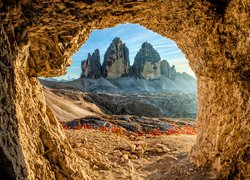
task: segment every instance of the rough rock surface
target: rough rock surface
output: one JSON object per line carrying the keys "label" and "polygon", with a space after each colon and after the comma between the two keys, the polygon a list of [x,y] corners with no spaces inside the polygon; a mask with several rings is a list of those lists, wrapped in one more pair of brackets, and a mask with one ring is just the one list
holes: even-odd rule
{"label": "rough rock surface", "polygon": [[93,29],[100,29],[110,27],[120,23],[139,23],[147,28],[175,41],[185,54],[198,80],[198,93],[199,105],[197,118],[199,131],[196,142],[190,154],[192,163],[201,168],[207,168],[215,171],[214,176],[226,179],[238,178],[247,179],[250,175],[249,150],[250,134],[249,130],[250,112],[250,55],[249,20],[250,4],[249,0],[240,0],[222,1],[206,0],[174,1],[170,0],[160,1],[153,0],[143,1],[139,0],[131,1],[126,0],[122,1],[63,1],[59,0],[55,2],[39,1],[6,1],[0,0],[0,101],[0,161],[3,162],[0,167],[1,177],[12,179],[83,179],[88,177],[81,158],[75,154],[56,121],[46,106],[41,87],[36,76],[56,76],[65,74],[66,68],[71,62],[70,57],[86,40]]}
{"label": "rough rock surface", "polygon": [[176,80],[177,72],[175,68],[175,65],[174,65],[170,68],[169,73],[169,78],[174,80],[175,78]]}
{"label": "rough rock surface", "polygon": [[163,60],[160,62],[160,66],[161,74],[167,77],[169,77],[170,66],[168,62],[169,61]]}
{"label": "rough rock surface", "polygon": [[153,47],[150,43],[146,42],[142,44],[141,48],[135,57],[133,67],[132,67],[134,75],[140,78],[151,79],[157,79],[161,77],[160,66],[160,62],[161,58],[159,54]]}
{"label": "rough rock surface", "polygon": [[96,49],[94,53],[91,55],[89,52],[87,60],[82,61],[81,66],[82,72],[81,77],[91,78],[93,79],[100,78],[102,76],[101,71],[101,65],[100,58],[100,54],[98,49]]}
{"label": "rough rock surface", "polygon": [[124,115],[131,115],[151,117],[161,117],[182,118],[188,118],[195,119],[197,111],[197,96],[194,94],[175,94],[171,93],[151,94],[150,93],[146,94],[119,94],[97,93],[87,93],[87,96],[91,97],[91,102],[104,109],[104,112],[115,115],[121,114]]}
{"label": "rough rock surface", "polygon": [[196,79],[189,75],[188,74],[178,73],[176,79],[172,80],[162,75],[161,78],[153,80],[149,80],[132,77],[125,77],[113,79],[107,79],[103,78],[95,79],[84,78],[66,82],[60,81],[54,81],[40,80],[41,84],[48,87],[55,89],[67,89],[76,90],[84,92],[98,92],[118,94],[147,94],[154,93],[152,94],[165,93],[190,93],[197,94],[197,90]]}
{"label": "rough rock surface", "polygon": [[[175,80],[177,75],[177,74],[174,64],[171,68],[169,64],[166,60],[162,60],[160,63],[161,74],[173,80]],[[184,75],[187,76],[187,74]]]}
{"label": "rough rock surface", "polygon": [[118,78],[129,75],[130,64],[129,57],[129,51],[125,44],[119,39],[121,38],[116,37],[112,42],[105,53],[102,68],[102,73],[104,78],[111,79]]}
{"label": "rough rock surface", "polygon": [[[107,132],[104,133],[99,131],[84,129],[86,130],[77,130],[77,134],[74,130],[66,130],[65,133],[69,140],[74,150],[87,162],[93,166],[89,168],[93,168],[97,169],[91,179],[99,180],[122,179],[120,180],[135,179],[156,179],[160,180],[173,179],[179,179],[185,175],[184,179],[195,180],[207,180],[206,175],[201,172],[187,160],[188,153],[195,141],[196,136],[192,135],[156,136],[158,137],[147,136],[145,139],[140,136],[137,138],[133,136],[129,138],[119,134]],[[102,138],[98,137],[102,136]]]}

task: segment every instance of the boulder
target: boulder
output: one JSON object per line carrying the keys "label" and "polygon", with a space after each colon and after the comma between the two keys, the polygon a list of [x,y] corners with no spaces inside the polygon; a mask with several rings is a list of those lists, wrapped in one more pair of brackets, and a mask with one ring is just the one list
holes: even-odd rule
{"label": "boulder", "polygon": [[96,49],[92,55],[89,52],[87,60],[82,61],[81,65],[82,71],[81,78],[87,78],[96,79],[101,77],[102,76],[101,71],[101,65],[100,58],[100,54],[98,49]]}
{"label": "boulder", "polygon": [[129,51],[125,44],[119,39],[121,38],[115,37],[105,53],[104,57],[104,61],[102,67],[102,76],[108,79],[113,79],[122,77],[130,75],[129,74],[130,65],[129,56]]}
{"label": "boulder", "polygon": [[150,43],[146,42],[144,42],[141,47],[141,48],[135,57],[133,67],[133,74],[137,77],[147,79],[157,79],[161,77],[160,64],[160,62],[161,58],[159,54],[153,47]]}

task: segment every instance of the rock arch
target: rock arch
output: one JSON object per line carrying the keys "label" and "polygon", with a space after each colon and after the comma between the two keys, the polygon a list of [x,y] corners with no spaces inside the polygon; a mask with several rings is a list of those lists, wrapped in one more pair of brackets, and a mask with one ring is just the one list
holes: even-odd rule
{"label": "rock arch", "polygon": [[249,177],[250,167],[249,157],[250,137],[249,126],[250,112],[250,56],[249,18],[250,6],[249,0],[192,0],[188,1],[166,0],[136,0],[60,1],[0,0],[0,26],[0,101],[0,148],[4,158],[7,162],[11,162],[11,167],[5,170],[13,169],[16,178],[23,179],[52,179],[56,178],[79,179],[87,178],[86,172],[80,169],[85,164],[74,153],[52,113],[45,103],[41,87],[36,77],[41,76],[55,76],[64,74],[70,62],[70,57],[85,41],[92,30],[104,28],[127,22],[138,23],[175,41],[185,54],[197,77],[198,83],[199,108],[198,117],[199,132],[196,144],[191,151],[191,161],[199,167],[207,167],[214,170],[221,178],[240,178]]}

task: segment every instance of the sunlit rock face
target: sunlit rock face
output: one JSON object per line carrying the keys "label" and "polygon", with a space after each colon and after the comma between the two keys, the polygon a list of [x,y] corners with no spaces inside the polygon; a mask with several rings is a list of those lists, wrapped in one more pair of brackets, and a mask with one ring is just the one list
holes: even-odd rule
{"label": "sunlit rock face", "polygon": [[119,78],[124,76],[128,76],[129,74],[130,63],[129,58],[129,51],[125,44],[119,39],[121,38],[115,38],[110,45],[105,53],[102,68],[102,73],[104,78],[110,79]]}
{"label": "sunlit rock face", "polygon": [[73,151],[61,128],[50,111],[46,106],[41,86],[37,80],[37,76],[58,76],[66,73],[66,67],[70,65],[70,58],[87,39],[92,30],[106,28],[125,22],[138,23],[158,33],[175,41],[185,55],[197,77],[199,107],[197,120],[199,132],[197,136],[197,141],[190,154],[191,162],[201,168],[214,170],[214,178],[231,179],[249,179],[250,173],[249,152],[250,132],[250,90],[250,71],[249,24],[250,0],[217,1],[207,0],[174,1],[170,0],[160,1],[153,0],[117,1],[63,1],[59,0],[55,2],[39,1],[6,1],[0,0],[0,7],[0,101],[0,162],[7,162],[0,165],[1,179],[86,179],[91,168]]}
{"label": "sunlit rock face", "polygon": [[87,60],[82,61],[81,66],[82,72],[81,77],[96,79],[101,77],[102,76],[101,71],[101,65],[100,58],[100,54],[98,49],[96,49],[94,53],[91,55],[89,52]]}
{"label": "sunlit rock face", "polygon": [[132,67],[134,75],[140,78],[151,79],[157,79],[161,77],[160,64],[160,62],[161,58],[159,54],[153,47],[150,43],[146,42],[142,44],[141,48],[135,57],[133,67]]}
{"label": "sunlit rock face", "polygon": [[160,62],[154,62],[154,63],[146,61],[143,67],[143,71],[141,72],[141,76],[146,79],[157,79],[161,77],[160,70]]}

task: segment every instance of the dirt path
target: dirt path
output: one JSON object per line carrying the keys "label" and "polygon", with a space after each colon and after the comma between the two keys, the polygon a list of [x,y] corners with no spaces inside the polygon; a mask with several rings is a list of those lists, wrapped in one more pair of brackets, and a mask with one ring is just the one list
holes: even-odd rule
{"label": "dirt path", "polygon": [[179,179],[207,179],[188,162],[188,153],[194,143],[196,136],[194,135],[175,135],[154,137],[149,135],[145,136],[133,136],[129,137],[118,134],[107,132],[101,132],[94,130],[89,130],[86,129],[82,130],[65,130],[65,133],[77,154],[81,156],[90,165],[88,173],[92,179],[112,180],[125,179],[137,180],[142,179],[158,180]]}

